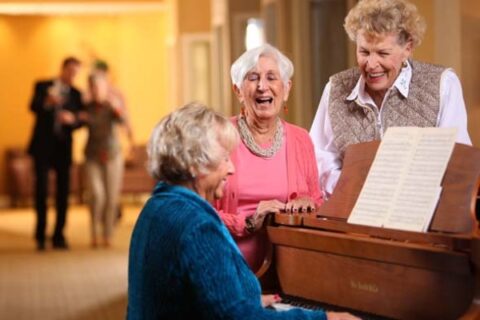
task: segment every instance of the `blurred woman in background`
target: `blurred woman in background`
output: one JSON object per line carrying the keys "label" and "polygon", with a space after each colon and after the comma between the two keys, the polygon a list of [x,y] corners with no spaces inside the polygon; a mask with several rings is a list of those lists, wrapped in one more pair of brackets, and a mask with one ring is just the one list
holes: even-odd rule
{"label": "blurred woman in background", "polygon": [[91,215],[91,247],[96,247],[100,244],[107,247],[111,245],[122,182],[124,164],[118,132],[118,126],[125,118],[125,110],[117,99],[108,94],[109,90],[108,81],[104,75],[93,73],[88,80],[90,94],[91,98],[90,102],[86,105],[88,133],[88,139],[85,151],[85,161],[86,179]]}

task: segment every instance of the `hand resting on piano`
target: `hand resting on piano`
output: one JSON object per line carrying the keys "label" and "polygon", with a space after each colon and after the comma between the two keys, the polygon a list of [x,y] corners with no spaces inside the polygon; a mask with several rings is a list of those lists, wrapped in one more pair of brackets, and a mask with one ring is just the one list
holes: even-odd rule
{"label": "hand resting on piano", "polygon": [[315,212],[316,208],[315,202],[309,197],[298,197],[286,203],[276,200],[260,201],[254,214],[246,219],[247,230],[252,233],[261,229],[264,223],[265,217],[270,214],[279,213],[293,214],[304,213],[308,213]]}

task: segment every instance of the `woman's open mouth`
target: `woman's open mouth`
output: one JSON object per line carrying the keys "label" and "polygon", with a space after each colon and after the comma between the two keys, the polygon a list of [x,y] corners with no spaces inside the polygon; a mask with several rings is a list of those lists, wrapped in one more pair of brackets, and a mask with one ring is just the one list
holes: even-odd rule
{"label": "woman's open mouth", "polygon": [[269,97],[259,97],[261,98],[256,98],[255,100],[257,104],[262,105],[271,104],[273,102],[273,98]]}

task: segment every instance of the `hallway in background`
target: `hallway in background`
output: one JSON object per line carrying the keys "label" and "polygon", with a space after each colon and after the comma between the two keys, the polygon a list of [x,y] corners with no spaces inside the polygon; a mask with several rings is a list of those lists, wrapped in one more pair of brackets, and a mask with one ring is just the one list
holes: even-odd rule
{"label": "hallway in background", "polygon": [[[70,250],[64,251],[52,250],[49,242],[45,252],[36,251],[33,237],[34,219],[33,209],[0,210],[0,318],[6,320],[109,320],[124,319],[127,300],[127,283],[128,249],[131,231],[141,208],[140,206],[125,206],[111,249],[90,249],[90,231],[88,211],[85,206],[73,206],[70,210],[66,234],[70,241]],[[53,216],[49,216],[48,222],[54,222]],[[49,228],[53,227],[50,223]]]}

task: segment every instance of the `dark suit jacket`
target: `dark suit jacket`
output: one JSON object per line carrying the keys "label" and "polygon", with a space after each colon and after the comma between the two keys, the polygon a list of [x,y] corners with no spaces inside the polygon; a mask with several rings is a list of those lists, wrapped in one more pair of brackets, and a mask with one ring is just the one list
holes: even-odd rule
{"label": "dark suit jacket", "polygon": [[[46,108],[44,105],[45,98],[47,97],[49,88],[55,83],[53,79],[48,81],[40,81],[35,84],[34,94],[31,101],[30,110],[35,113],[36,119],[35,124],[28,151],[35,159],[47,159],[53,157],[71,164],[72,152],[72,131],[82,124],[78,121],[72,125],[65,125],[61,126],[59,134],[54,132],[55,118],[55,108]],[[83,108],[81,94],[76,88],[71,87],[68,94],[65,102],[61,109],[70,111],[77,115]]]}

